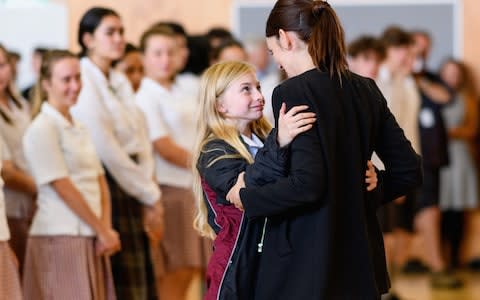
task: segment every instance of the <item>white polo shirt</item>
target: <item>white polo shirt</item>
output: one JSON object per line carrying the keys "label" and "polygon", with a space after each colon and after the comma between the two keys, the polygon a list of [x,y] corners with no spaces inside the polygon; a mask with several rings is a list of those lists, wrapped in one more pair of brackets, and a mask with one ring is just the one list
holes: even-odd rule
{"label": "white polo shirt", "polygon": [[[184,90],[183,85],[175,83],[169,91],[150,78],[144,78],[136,95],[136,102],[144,114],[147,121],[149,138],[151,142],[163,137],[169,136],[179,145],[188,151],[192,152],[194,145],[196,133],[196,127],[195,112],[198,106],[196,99],[191,92]],[[165,160],[157,153],[155,153],[155,161],[156,179],[161,184],[184,188],[190,188],[192,184],[192,175],[191,170],[179,167]]]}
{"label": "white polo shirt", "polygon": [[[7,220],[6,215],[5,203],[4,199],[3,188],[4,183],[1,177],[0,178],[0,241],[5,241],[9,240],[10,236]],[[10,158],[6,155],[8,154],[8,150],[6,148],[5,144],[1,135],[0,136],[0,172],[1,170],[2,166],[2,162],[3,160],[7,160]]]}
{"label": "white polo shirt", "polygon": [[[143,115],[135,104],[135,96],[127,78],[121,73],[111,70],[108,79],[103,73],[89,58],[81,58],[82,88],[77,103],[71,109],[72,115],[89,129],[97,152],[102,162],[125,192],[147,205],[152,205],[160,198],[161,194],[159,187],[153,179],[154,162],[151,144],[148,139],[146,125]],[[134,155],[138,158],[138,163],[134,162],[129,156]]]}
{"label": "white polo shirt", "polygon": [[59,235],[94,236],[95,232],[70,209],[60,197],[50,183],[55,180],[68,177],[83,196],[87,204],[96,216],[101,217],[101,192],[98,177],[104,173],[87,129],[76,121],[71,125],[59,112],[47,103],[44,103],[39,114],[28,129],[23,140],[25,155],[30,169],[38,188],[37,208],[30,231],[30,235]]}
{"label": "white polo shirt", "polygon": [[[23,136],[31,121],[31,115],[28,103],[24,99],[19,99],[22,108],[17,107],[13,101],[9,100],[8,104],[9,108],[8,110],[0,107],[3,113],[10,117],[11,123],[6,122],[1,116],[0,118],[0,131],[3,137],[6,147],[11,155],[9,160],[18,168],[23,171],[28,173],[27,165],[23,151],[22,142]],[[8,217],[19,218],[30,216],[33,204],[33,199],[28,194],[15,190],[4,187],[4,192],[6,207],[6,212]]]}

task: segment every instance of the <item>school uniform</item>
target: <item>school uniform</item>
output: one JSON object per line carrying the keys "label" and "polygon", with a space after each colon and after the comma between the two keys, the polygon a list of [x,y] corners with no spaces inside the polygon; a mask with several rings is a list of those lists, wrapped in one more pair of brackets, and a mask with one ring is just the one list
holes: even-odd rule
{"label": "school uniform", "polygon": [[[11,238],[9,242],[17,257],[21,267],[23,267],[28,231],[34,210],[34,199],[26,193],[16,190],[10,188],[4,187],[7,217],[11,231]],[[0,110],[11,120],[8,123],[4,118],[0,117],[0,130],[7,148],[11,155],[10,159],[13,164],[22,171],[28,174],[28,171],[22,145],[22,138],[31,121],[31,115],[28,103],[19,97],[20,108],[10,99],[8,103],[9,109],[0,106]]]}
{"label": "school uniform", "polygon": [[116,299],[113,284],[110,265],[107,256],[99,257],[95,254],[95,231],[73,212],[52,186],[52,182],[58,179],[69,178],[75,187],[82,195],[88,206],[97,217],[101,217],[102,209],[99,179],[104,173],[87,129],[76,121],[70,123],[54,108],[47,103],[44,103],[39,114],[25,133],[23,144],[26,158],[38,189],[37,209],[32,222],[27,248],[23,286],[25,299],[47,300],[62,299],[84,299],[105,300]]}
{"label": "school uniform", "polygon": [[[240,195],[247,218],[269,217],[257,279],[254,299],[310,300],[317,299],[346,299],[365,300],[380,299],[380,295],[387,292],[390,285],[384,257],[383,240],[375,213],[379,206],[409,192],[421,184],[420,158],[415,152],[388,108],[385,100],[373,81],[349,72],[340,79],[336,76],[332,77],[326,72],[313,69],[289,79],[278,86],[273,93],[274,113],[276,117],[284,100],[288,109],[297,105],[308,105],[316,115],[317,120],[314,128],[296,137],[290,145],[289,171],[288,176],[259,187],[247,187],[240,190]],[[366,192],[365,167],[374,150],[386,165],[385,175],[381,177],[380,189]]]}
{"label": "school uniform", "polygon": [[276,141],[276,133],[274,129],[265,141],[265,147],[261,140],[252,133],[252,138],[241,136],[245,146],[256,160],[251,165],[241,157],[220,159],[224,155],[238,155],[237,151],[223,140],[214,139],[206,144],[202,150],[197,165],[201,177],[205,202],[208,212],[208,223],[215,232],[214,250],[208,265],[206,274],[207,290],[204,300],[224,299],[233,300],[253,299],[258,262],[263,250],[263,234],[268,222],[267,218],[248,219],[243,212],[237,209],[226,200],[225,196],[236,182],[239,174],[245,170],[244,178],[247,186],[257,186],[271,182],[286,175],[286,168],[288,157],[288,148],[279,148]]}
{"label": "school uniform", "polygon": [[148,239],[144,231],[142,219],[144,205],[153,205],[161,196],[159,188],[153,180],[153,160],[151,146],[147,138],[144,117],[134,104],[134,96],[133,91],[127,79],[123,74],[110,70],[108,80],[101,70],[87,57],[81,59],[82,87],[77,104],[72,107],[71,111],[72,115],[87,127],[92,137],[97,153],[106,169],[106,176],[110,191],[112,207],[112,220],[113,226],[119,233],[122,244],[122,250],[111,257],[116,293],[120,299],[138,300],[156,299],[155,285],[151,265]]}
{"label": "school uniform", "polygon": [[[420,111],[421,103],[421,96],[414,80],[411,76],[405,76],[393,77],[387,67],[384,65],[380,67],[378,78],[376,82],[380,90],[385,97],[388,106],[398,123],[404,132],[406,137],[411,143],[414,150],[419,154],[421,153],[421,148],[419,124],[418,116]],[[418,191],[412,191],[406,195],[405,201],[401,204],[391,203],[380,209],[378,214],[384,232],[392,232],[396,227],[413,233],[413,220],[417,203],[417,195]]]}
{"label": "school uniform", "polygon": [[[205,268],[210,251],[210,243],[205,239],[199,236],[192,226],[195,213],[195,202],[192,190],[192,173],[190,169],[179,167],[169,162],[154,151],[155,165],[155,177],[162,190],[162,199],[165,210],[165,234],[159,251],[164,258],[164,272],[170,272],[178,269],[191,267],[198,268]],[[176,143],[184,149],[191,152],[193,148],[196,135],[195,112],[197,106],[197,100],[190,91],[185,88],[184,82],[175,82],[169,91],[151,79],[146,76],[142,81],[136,96],[136,102],[138,106],[144,113],[148,128],[148,134],[150,142],[165,137],[170,137]]]}
{"label": "school uniform", "polygon": [[[5,202],[4,196],[2,188],[4,183],[0,176],[0,282],[2,283],[0,286],[0,299],[18,300],[22,299],[18,268],[15,263],[15,257],[12,256],[8,241],[10,238],[10,234],[7,222]],[[0,136],[0,171],[2,166],[2,161],[10,159],[8,151],[1,134]]]}

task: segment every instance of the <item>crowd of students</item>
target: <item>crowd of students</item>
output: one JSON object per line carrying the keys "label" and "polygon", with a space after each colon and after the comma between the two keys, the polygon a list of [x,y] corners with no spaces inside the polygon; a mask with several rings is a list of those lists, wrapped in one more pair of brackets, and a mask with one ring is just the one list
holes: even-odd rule
{"label": "crowd of students", "polygon": [[[201,236],[193,227],[196,209],[195,199],[206,197],[209,207],[203,207],[203,215],[197,215],[196,228],[206,236],[218,235],[222,226],[211,219],[219,213],[232,217],[238,231],[239,211],[233,205],[230,212],[218,207],[213,190],[223,188],[226,195],[239,175],[263,147],[261,158],[245,174],[244,180],[253,186],[272,182],[286,174],[282,147],[290,143],[295,136],[312,128],[316,118],[301,106],[287,112],[283,106],[274,119],[272,96],[275,87],[291,75],[272,66],[264,37],[251,37],[240,43],[226,29],[214,28],[204,35],[189,36],[180,24],[162,21],[148,27],[136,45],[126,43],[122,18],[110,8],[94,7],[85,13],[79,23],[77,38],[81,51],[79,55],[63,50],[38,48],[35,52],[36,83],[20,93],[15,85],[17,56],[0,44],[0,157],[3,191],[0,195],[0,293],[9,299],[184,299],[193,277],[204,274],[213,248],[210,239]],[[478,180],[476,164],[480,153],[474,143],[477,137],[478,97],[465,64],[453,58],[446,60],[436,75],[426,65],[432,42],[428,34],[422,31],[408,32],[398,27],[390,27],[379,37],[364,36],[354,41],[348,47],[348,63],[350,71],[375,80],[396,120],[417,153],[423,156],[424,183],[421,188],[397,199],[379,210],[390,272],[411,267],[413,258],[419,258],[433,271],[432,284],[438,287],[457,287],[462,283],[450,270],[464,262],[459,255],[464,229],[478,205]],[[218,147],[230,149],[242,158],[237,166],[223,166],[235,171],[227,185],[223,169],[199,179]],[[210,270],[207,277],[208,296],[214,299],[224,278],[224,265],[217,273]],[[248,92],[248,113],[233,103]],[[198,127],[197,111],[207,113],[208,127]],[[467,263],[478,268],[480,255],[472,250]],[[366,181],[376,186],[376,172],[369,168]],[[230,92],[240,77],[249,84],[236,87],[240,96]],[[374,155],[372,159],[378,170],[386,169],[381,159]],[[268,166],[273,173],[256,172],[255,165]],[[222,138],[228,145],[212,143],[212,135]],[[280,133],[268,135],[276,119]],[[226,124],[236,124],[236,132],[221,129]],[[414,254],[415,243],[428,255]],[[200,84],[200,76],[211,64],[216,66],[211,67]],[[251,106],[257,108],[257,114],[249,114]],[[446,256],[444,240],[450,242]]]}

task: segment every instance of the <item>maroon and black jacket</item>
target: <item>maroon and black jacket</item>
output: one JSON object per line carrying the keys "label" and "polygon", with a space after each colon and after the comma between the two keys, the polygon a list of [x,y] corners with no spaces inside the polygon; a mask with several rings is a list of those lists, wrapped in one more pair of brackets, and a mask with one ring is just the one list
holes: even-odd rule
{"label": "maroon and black jacket", "polygon": [[197,166],[201,176],[206,205],[208,209],[208,222],[217,235],[214,244],[214,250],[207,268],[207,292],[204,300],[215,300],[219,299],[238,300],[252,299],[255,286],[258,261],[261,254],[264,229],[268,220],[264,218],[256,218],[248,219],[243,212],[237,209],[226,200],[226,195],[235,183],[240,173],[245,171],[244,179],[247,186],[258,186],[275,181],[276,179],[287,175],[288,148],[279,148],[276,139],[276,133],[275,128],[264,142],[264,147],[257,152],[254,163],[250,164],[239,156],[220,159],[211,164],[215,160],[224,155],[235,155],[239,153],[224,140],[214,140],[206,144],[199,159]]}

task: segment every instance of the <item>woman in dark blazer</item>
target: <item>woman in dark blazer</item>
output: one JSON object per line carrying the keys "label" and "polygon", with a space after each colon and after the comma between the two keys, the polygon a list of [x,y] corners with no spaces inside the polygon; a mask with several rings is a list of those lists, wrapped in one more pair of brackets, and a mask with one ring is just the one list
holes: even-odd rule
{"label": "woman in dark blazer", "polygon": [[[274,90],[273,114],[277,117],[282,102],[286,102],[288,108],[298,105],[308,105],[317,116],[317,126],[296,138],[290,145],[289,176],[260,187],[242,188],[242,176],[227,198],[238,207],[243,208],[249,218],[268,216],[271,220],[267,228],[254,299],[308,300],[312,299],[373,300],[387,292],[390,284],[386,268],[382,237],[375,214],[381,204],[406,194],[420,185],[422,178],[420,161],[388,108],[385,100],[373,81],[351,73],[347,68],[343,30],[333,9],[325,1],[297,0],[278,0],[271,12],[266,27],[267,43],[272,56],[290,78]],[[368,193],[365,188],[364,167],[374,150],[386,165],[386,171],[380,178],[379,189]]]}

